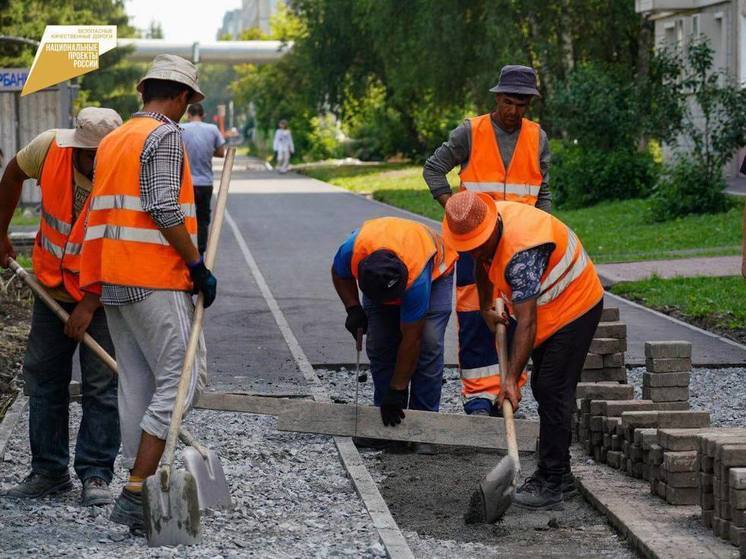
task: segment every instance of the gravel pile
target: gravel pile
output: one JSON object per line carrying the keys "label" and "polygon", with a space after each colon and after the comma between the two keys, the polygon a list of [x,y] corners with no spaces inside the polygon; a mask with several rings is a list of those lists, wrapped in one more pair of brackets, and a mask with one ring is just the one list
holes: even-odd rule
{"label": "gravel pile", "polygon": [[[746,368],[740,367],[732,368],[696,368],[692,370],[690,384],[690,405],[693,410],[710,411],[712,426],[746,426],[746,406],[744,402],[746,395]],[[641,399],[642,375],[646,368],[635,368],[628,371],[628,383],[635,385],[635,398]]]}
{"label": "gravel pile", "polygon": [[[342,368],[338,370],[326,369],[317,369],[316,372],[321,381],[325,384],[333,400],[338,403],[344,403],[355,404],[355,383],[356,375],[354,370]],[[453,413],[464,414],[460,391],[461,387],[458,370],[454,368],[446,368],[444,372],[440,411],[444,413]],[[519,410],[529,419],[538,419],[537,405],[528,386],[524,386],[523,397]],[[373,398],[373,385],[371,376],[368,372],[368,381],[359,385],[359,403],[372,406]]]}
{"label": "gravel pile", "polygon": [[[341,465],[332,439],[327,437],[278,433],[272,417],[198,410],[191,414],[187,422],[197,437],[220,453],[233,498],[234,510],[225,513],[208,511],[203,517],[203,545],[186,548],[147,548],[144,539],[130,536],[127,528],[108,522],[109,507],[82,509],[78,504],[79,488],[65,495],[29,502],[0,498],[0,558],[24,555],[38,557],[128,558],[151,557],[209,557],[213,558],[258,557],[297,558],[306,557],[384,557],[385,553],[365,511]],[[0,492],[27,474],[30,461],[27,438],[27,424],[24,420],[17,428],[0,469]],[[125,480],[125,473],[119,466],[113,487],[118,493]],[[81,409],[75,404],[72,408],[72,425],[76,431]]]}

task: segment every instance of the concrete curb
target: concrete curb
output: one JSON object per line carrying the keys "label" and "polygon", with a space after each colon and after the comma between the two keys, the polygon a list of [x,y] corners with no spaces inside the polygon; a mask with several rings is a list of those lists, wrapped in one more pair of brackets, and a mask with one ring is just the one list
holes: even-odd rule
{"label": "concrete curb", "polygon": [[20,392],[11,406],[7,411],[0,425],[0,462],[2,461],[9,441],[17,424],[23,415],[28,403],[28,398]]}

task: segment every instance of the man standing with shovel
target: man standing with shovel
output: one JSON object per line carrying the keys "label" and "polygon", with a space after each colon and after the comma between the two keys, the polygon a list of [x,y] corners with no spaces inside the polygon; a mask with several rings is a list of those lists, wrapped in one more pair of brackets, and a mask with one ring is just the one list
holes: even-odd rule
{"label": "man standing with shovel", "polygon": [[[95,293],[82,294],[79,287],[79,258],[84,229],[84,208],[90,193],[96,151],[101,140],[122,123],[120,116],[111,109],[89,107],[79,111],[76,129],[50,130],[42,133],[10,160],[0,181],[0,266],[8,268],[10,259],[16,256],[7,234],[9,225],[21,194],[23,182],[30,178],[38,179],[41,191],[41,221],[33,252],[33,270],[38,280],[72,317],[66,325],[37,297],[34,302],[31,328],[23,366],[24,390],[29,396],[29,436],[32,456],[31,473],[20,483],[7,492],[6,496],[17,498],[37,498],[70,490],[73,485],[68,472],[69,452],[69,390],[74,354],[86,329],[108,351],[113,352],[104,312]],[[113,476],[113,467],[120,443],[116,396],[117,381],[102,361],[85,346],[79,345],[82,382],[82,419],[77,439],[74,467],[83,484],[81,502],[84,506],[108,504],[113,500],[108,486]]]}
{"label": "man standing with shovel", "polygon": [[518,380],[530,357],[533,362],[530,386],[539,406],[540,432],[538,468],[516,492],[513,503],[535,510],[550,510],[563,508],[563,492],[574,486],[570,469],[571,418],[577,383],[603,308],[603,289],[594,267],[574,232],[557,219],[542,211],[525,204],[495,201],[489,194],[465,191],[452,196],[445,205],[446,214],[443,224],[443,238],[457,250],[470,253],[481,272],[477,285],[481,315],[493,333],[498,323],[507,320],[494,311],[494,288],[512,301],[517,324],[510,348],[510,358],[499,398],[500,406],[505,398],[517,409],[521,398]]}
{"label": "man standing with shovel", "polygon": [[[171,55],[158,55],[137,88],[143,97],[144,108],[103,142],[96,161],[96,173],[82,254],[81,285],[86,289],[99,286],[117,356],[119,372],[119,406],[124,462],[130,473],[128,482],[115,503],[111,519],[136,530],[144,528],[142,496],[143,481],[155,473],[164,449],[189,336],[193,311],[192,292],[202,292],[205,307],[210,306],[216,295],[216,279],[206,267],[196,247],[197,224],[191,175],[177,123],[189,105],[205,98],[198,87],[196,67],[184,59]],[[206,366],[204,341],[201,339],[186,400],[187,408],[204,385]]]}

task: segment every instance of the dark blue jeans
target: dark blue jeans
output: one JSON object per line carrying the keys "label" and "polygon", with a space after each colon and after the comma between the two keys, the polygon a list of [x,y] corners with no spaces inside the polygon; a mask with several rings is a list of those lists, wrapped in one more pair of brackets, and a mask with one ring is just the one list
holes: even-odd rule
{"label": "dark blue jeans", "polygon": [[[69,385],[72,374],[73,355],[79,343],[65,335],[63,323],[37,298],[34,303],[31,328],[24,360],[24,391],[29,397],[29,432],[32,457],[32,472],[56,478],[67,473],[69,458]],[[74,468],[81,481],[95,476],[110,482],[113,476],[113,467],[120,443],[120,435],[117,402],[117,378],[104,363],[84,345],[80,343],[80,362],[82,378],[82,418],[76,444]],[[87,332],[110,354],[114,356],[114,347],[110,338],[103,307],[96,311]],[[76,304],[60,303],[67,312],[72,312]]]}
{"label": "dark blue jeans", "polygon": [[[449,274],[433,282],[431,292],[430,305],[426,315],[420,353],[415,372],[410,382],[409,408],[428,411],[438,411],[441,395],[444,361],[444,339],[446,327],[451,313],[453,290],[453,274]],[[374,384],[374,405],[379,406],[389,386],[393,374],[401,336],[400,331],[400,307],[396,305],[378,305],[364,298],[364,306],[368,319],[368,330],[366,342],[366,350],[370,363],[371,372]]]}

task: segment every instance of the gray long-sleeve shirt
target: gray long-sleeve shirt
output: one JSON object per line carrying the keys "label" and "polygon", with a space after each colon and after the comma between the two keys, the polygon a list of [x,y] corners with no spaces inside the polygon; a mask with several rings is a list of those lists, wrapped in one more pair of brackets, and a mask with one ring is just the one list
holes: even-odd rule
{"label": "gray long-sleeve shirt", "polygon": [[[444,142],[426,161],[423,171],[423,177],[431,191],[434,198],[451,193],[451,188],[445,176],[456,166],[465,164],[469,159],[471,148],[471,125],[468,119],[450,133],[448,141]],[[548,184],[550,157],[549,142],[546,134],[542,129],[540,133],[539,155],[540,168],[542,175],[542,182],[538,196],[536,207],[547,212],[551,212],[551,194]],[[491,121],[505,169],[509,168],[521,128],[511,132],[507,132],[498,126],[493,117]]]}

